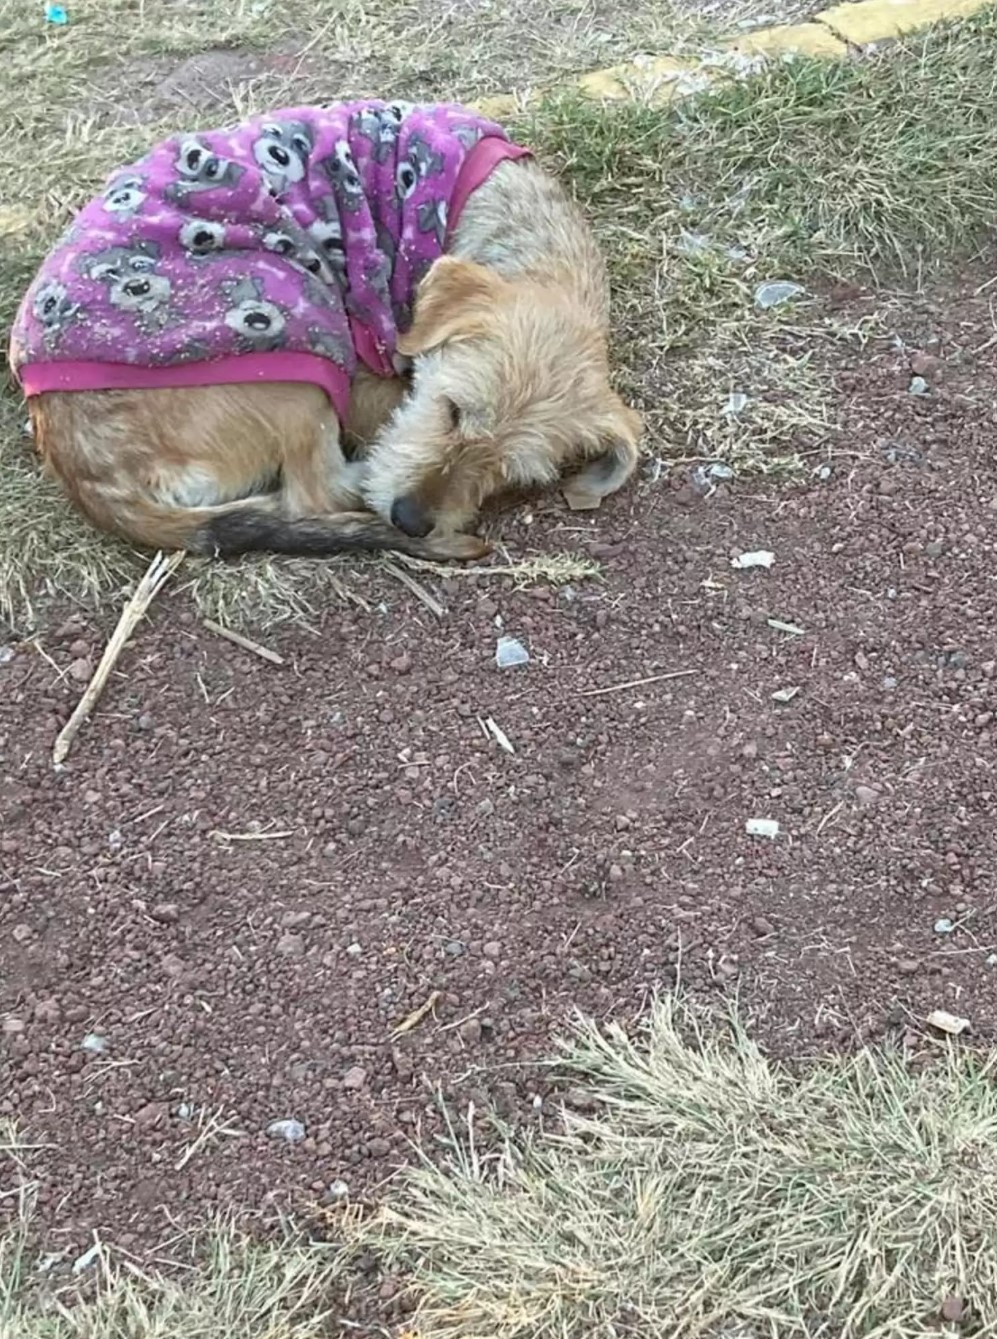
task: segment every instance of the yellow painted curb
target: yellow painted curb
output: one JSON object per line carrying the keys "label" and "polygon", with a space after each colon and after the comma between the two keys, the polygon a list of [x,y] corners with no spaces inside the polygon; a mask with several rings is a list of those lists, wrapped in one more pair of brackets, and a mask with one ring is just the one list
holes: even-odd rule
{"label": "yellow painted curb", "polygon": [[[804,55],[814,57],[841,58],[847,54],[847,44],[820,22],[807,22],[798,24],[761,29],[749,32],[723,43],[723,49],[735,50],[748,55],[774,56],[785,55]],[[859,5],[845,5],[841,8],[857,8]],[[879,0],[870,0],[871,4]]]}
{"label": "yellow painted curb", "polygon": [[638,63],[631,63],[583,75],[570,85],[584,96],[602,100],[621,100],[654,98],[656,94],[672,89],[675,83],[690,73],[688,65],[674,58],[660,57]]}
{"label": "yellow painted curb", "polygon": [[475,104],[480,112],[498,121],[510,120],[538,103],[546,94],[573,92],[599,103],[639,102],[659,105],[703,90],[719,80],[752,71],[750,65],[738,68],[738,63],[803,56],[834,59],[846,57],[850,47],[889,41],[942,21],[969,17],[987,7],[994,0],[858,0],[829,7],[807,22],[758,29],[720,39],[713,56],[705,56],[695,63],[668,56],[648,58],[589,72],[553,89],[538,89],[489,97]]}
{"label": "yellow painted curb", "polygon": [[839,4],[816,15],[816,21],[825,25],[846,41],[857,46],[893,39],[940,21],[967,17],[984,8],[990,0],[859,0],[859,2]]}

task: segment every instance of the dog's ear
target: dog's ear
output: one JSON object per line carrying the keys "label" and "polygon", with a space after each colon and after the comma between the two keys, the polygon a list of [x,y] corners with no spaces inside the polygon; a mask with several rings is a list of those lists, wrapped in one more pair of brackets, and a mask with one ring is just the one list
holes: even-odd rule
{"label": "dog's ear", "polygon": [[506,281],[485,267],[449,256],[441,256],[435,261],[418,287],[412,326],[397,341],[397,351],[408,358],[427,353],[450,341],[476,338],[488,333],[490,312],[507,287]]}
{"label": "dog's ear", "polygon": [[588,510],[597,508],[605,497],[619,490],[634,472],[639,458],[639,444],[644,426],[641,415],[622,401],[615,393],[610,392],[603,413],[596,422],[597,449],[590,453],[588,464],[580,471],[566,480],[563,493],[572,510]]}

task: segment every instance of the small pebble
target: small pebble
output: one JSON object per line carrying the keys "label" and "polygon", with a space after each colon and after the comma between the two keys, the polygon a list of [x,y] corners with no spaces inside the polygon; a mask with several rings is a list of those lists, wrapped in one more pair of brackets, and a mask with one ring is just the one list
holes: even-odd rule
{"label": "small pebble", "polygon": [[345,1089],[355,1091],[364,1087],[367,1080],[367,1070],[361,1066],[353,1066],[345,1072],[342,1082]]}
{"label": "small pebble", "polygon": [[458,1030],[459,1035],[464,1042],[468,1044],[475,1044],[481,1040],[482,1030],[481,1023],[478,1018],[469,1018],[462,1023]]}
{"label": "small pebble", "polygon": [[296,1143],[302,1141],[306,1134],[305,1126],[298,1120],[290,1118],[277,1120],[268,1125],[266,1133],[271,1138],[283,1140],[290,1143]]}
{"label": "small pebble", "polygon": [[509,668],[527,664],[530,658],[529,653],[520,641],[514,638],[504,636],[498,639],[496,650],[496,663],[499,669]]}
{"label": "small pebble", "polygon": [[866,808],[876,804],[880,797],[879,792],[872,787],[862,785],[858,785],[855,790],[855,797],[859,807]]}
{"label": "small pebble", "polygon": [[354,958],[359,958],[362,953],[362,946],[357,942],[352,942],[345,950],[348,955]]}
{"label": "small pebble", "polygon": [[952,1324],[957,1324],[962,1321],[965,1310],[965,1303],[963,1298],[957,1294],[949,1294],[944,1300],[941,1307],[941,1315],[943,1320]]}

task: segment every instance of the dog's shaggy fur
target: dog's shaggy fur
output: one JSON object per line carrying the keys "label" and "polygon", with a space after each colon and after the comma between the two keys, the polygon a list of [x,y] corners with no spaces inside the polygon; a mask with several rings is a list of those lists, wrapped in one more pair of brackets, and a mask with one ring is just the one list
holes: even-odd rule
{"label": "dog's shaggy fur", "polygon": [[[566,475],[565,493],[573,507],[594,507],[629,478],[637,461],[641,420],[610,387],[608,360],[608,289],[604,265],[584,220],[558,184],[529,159],[500,164],[467,201],[448,251],[421,281],[411,328],[399,341],[398,352],[412,360],[411,385],[361,372],[354,383],[349,421],[341,425],[325,393],[316,386],[289,383],[102,391],[46,392],[28,401],[37,445],[46,466],[93,523],[143,545],[220,554],[259,550],[318,555],[349,549],[394,549],[425,557],[468,559],[487,553],[487,544],[465,531],[486,499],[503,488],[550,484]],[[359,447],[358,459],[347,460],[342,443]]]}

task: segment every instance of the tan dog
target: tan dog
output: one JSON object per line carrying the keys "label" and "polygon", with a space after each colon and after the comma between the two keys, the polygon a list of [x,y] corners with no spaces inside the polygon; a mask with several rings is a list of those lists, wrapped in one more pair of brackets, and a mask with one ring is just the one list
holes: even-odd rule
{"label": "tan dog", "polygon": [[[608,293],[604,265],[587,226],[562,189],[530,159],[501,162],[467,200],[452,236],[417,290],[412,326],[397,341],[400,369],[411,359],[411,389],[400,376],[379,378],[362,369],[354,378],[348,416],[343,424],[320,386],[285,382],[43,392],[28,401],[36,440],[46,467],[93,523],[143,545],[223,555],[259,549],[316,556],[349,549],[396,549],[424,557],[468,559],[486,553],[488,546],[465,530],[487,498],[504,488],[550,484],[567,474],[565,493],[574,507],[593,507],[628,480],[637,461],[641,419],[610,388],[608,360]],[[360,459],[347,460],[342,443],[360,448]]]}

